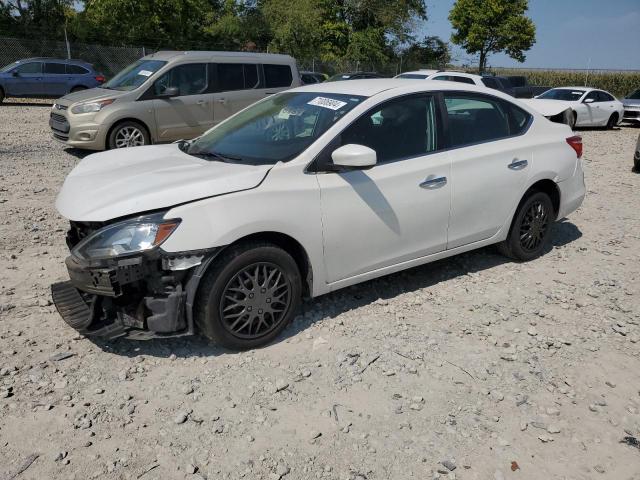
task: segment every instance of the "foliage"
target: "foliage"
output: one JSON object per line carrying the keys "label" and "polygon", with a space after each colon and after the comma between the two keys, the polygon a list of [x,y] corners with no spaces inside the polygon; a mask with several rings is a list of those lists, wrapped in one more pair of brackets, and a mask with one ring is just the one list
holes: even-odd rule
{"label": "foliage", "polygon": [[403,61],[403,70],[408,70],[423,67],[428,67],[444,69],[451,59],[451,57],[448,44],[438,37],[434,36],[427,36],[421,41],[410,44],[402,53]]}
{"label": "foliage", "polygon": [[524,52],[530,49],[535,42],[535,26],[530,18],[525,16],[528,6],[528,0],[456,0],[449,16],[454,32],[451,38],[452,42],[461,46],[471,55],[479,54],[479,69],[480,73],[484,72],[488,56],[493,53],[504,52],[512,58],[520,62],[524,62],[525,58]]}

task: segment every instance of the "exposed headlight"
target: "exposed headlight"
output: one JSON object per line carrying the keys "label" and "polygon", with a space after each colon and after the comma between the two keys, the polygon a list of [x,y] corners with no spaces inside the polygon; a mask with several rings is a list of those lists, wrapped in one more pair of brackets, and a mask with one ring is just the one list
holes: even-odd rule
{"label": "exposed headlight", "polygon": [[71,108],[71,112],[75,114],[80,114],[84,113],[97,112],[106,106],[114,102],[114,99],[108,99],[99,101],[96,102],[84,103],[76,105]]}
{"label": "exposed headlight", "polygon": [[105,259],[129,255],[150,250],[158,246],[170,236],[180,223],[180,219],[163,220],[164,213],[152,215],[124,221],[107,226],[95,232],[84,239],[71,251],[74,256],[85,259]]}

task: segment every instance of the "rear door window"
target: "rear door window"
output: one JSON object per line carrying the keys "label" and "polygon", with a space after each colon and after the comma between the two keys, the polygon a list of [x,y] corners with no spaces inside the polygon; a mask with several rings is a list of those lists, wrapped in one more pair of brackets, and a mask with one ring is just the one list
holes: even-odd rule
{"label": "rear door window", "polygon": [[259,80],[257,64],[221,63],[217,65],[217,91],[230,91],[257,88]]}
{"label": "rear door window", "polygon": [[444,98],[448,120],[448,127],[449,145],[454,148],[505,138],[523,133],[528,128],[530,117],[528,113],[509,102],[488,96],[460,93],[445,93]]}
{"label": "rear door window", "polygon": [[47,74],[60,74],[64,75],[66,73],[65,64],[59,63],[45,63],[44,66],[44,73]]}
{"label": "rear door window", "polygon": [[266,88],[272,88],[287,87],[291,86],[293,78],[290,65],[284,65],[264,64],[263,68],[265,79],[265,84]]}
{"label": "rear door window", "polygon": [[81,75],[89,73],[89,71],[83,67],[82,67],[78,65],[67,64],[66,67],[66,73],[72,75]]}
{"label": "rear door window", "polygon": [[163,75],[155,82],[154,87],[156,95],[160,95],[168,88],[173,87],[177,87],[179,91],[179,96],[183,96],[194,95],[202,93],[207,89],[208,83],[207,65],[204,63],[194,63],[192,64],[185,64],[177,66],[167,72]]}

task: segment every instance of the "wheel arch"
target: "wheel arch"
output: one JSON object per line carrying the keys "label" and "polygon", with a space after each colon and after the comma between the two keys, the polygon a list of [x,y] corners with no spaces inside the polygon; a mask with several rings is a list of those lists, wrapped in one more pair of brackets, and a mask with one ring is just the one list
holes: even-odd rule
{"label": "wheel arch", "polygon": [[146,131],[152,144],[154,140],[151,134],[151,131],[147,123],[137,118],[133,117],[124,117],[114,121],[107,131],[105,138],[105,144],[104,148],[107,149],[109,148],[109,139],[114,129],[121,124],[128,121],[133,122],[139,123]]}

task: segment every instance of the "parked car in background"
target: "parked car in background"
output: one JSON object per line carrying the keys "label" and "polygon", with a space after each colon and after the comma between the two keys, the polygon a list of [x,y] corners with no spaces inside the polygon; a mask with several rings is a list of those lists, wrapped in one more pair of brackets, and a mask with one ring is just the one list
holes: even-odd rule
{"label": "parked car in background", "polygon": [[640,89],[637,89],[626,96],[622,101],[624,108],[623,120],[627,122],[639,124],[640,122]]}
{"label": "parked car in background", "polygon": [[481,81],[486,87],[495,89],[501,91],[510,95],[514,97],[514,89],[507,77],[491,75],[483,75]]}
{"label": "parked car in background", "polygon": [[58,211],[71,222],[67,241],[71,251],[66,263],[71,280],[52,285],[52,298],[64,321],[84,334],[93,336],[203,334],[227,348],[244,349],[265,345],[277,337],[297,313],[302,297],[313,297],[378,277],[495,243],[504,254],[520,261],[532,260],[547,251],[554,222],[579,208],[585,195],[581,140],[565,125],[554,124],[502,92],[449,82],[409,82],[400,78],[309,85],[263,99],[192,141],[91,155],[83,159],[67,177],[55,203]]}
{"label": "parked car in background", "polygon": [[439,71],[428,76],[427,80],[450,81],[490,88],[501,91],[511,95],[510,86],[507,82],[500,81],[499,77],[491,76],[483,76],[461,72]]}
{"label": "parked car in background", "polygon": [[529,84],[527,76],[506,76],[505,78],[509,81],[513,89],[513,95],[517,98],[532,98],[543,93],[552,87],[546,86],[537,86]]}
{"label": "parked car in background", "polygon": [[610,129],[619,124],[623,117],[624,105],[609,93],[604,91],[587,87],[562,87],[551,89],[533,99],[521,100],[548,117],[559,115],[564,115],[567,110],[571,109],[572,126],[579,127],[590,127],[603,126]]}
{"label": "parked car in background", "polygon": [[328,76],[325,74],[319,72],[301,71],[300,76],[302,84],[310,84],[321,83],[327,80]]}
{"label": "parked car in background", "polygon": [[404,72],[395,76],[394,78],[411,79],[426,79],[430,76],[441,71],[442,70],[426,69],[423,69],[415,71]]}
{"label": "parked car in background", "polygon": [[640,136],[639,134],[635,149],[634,158],[634,168],[636,172],[640,173]]}
{"label": "parked car in background", "polygon": [[337,74],[331,77],[327,80],[328,82],[350,80],[370,79],[379,78],[385,78],[385,76],[381,74],[374,72],[352,72],[350,73],[345,73]]}
{"label": "parked car in background", "polygon": [[95,71],[92,65],[81,60],[69,60],[50,58],[29,58],[12,63],[0,69],[0,103],[7,97],[48,98],[57,98],[72,92],[93,88],[102,84],[106,80],[103,75]]}
{"label": "parked car in background", "polygon": [[144,57],[126,68],[99,88],[73,93],[57,100],[52,109],[49,122],[54,138],[69,146],[97,150],[138,146],[194,138],[230,116],[259,100],[285,89],[300,85],[300,79],[294,58],[284,55],[224,52],[189,51],[185,52],[163,51]]}

